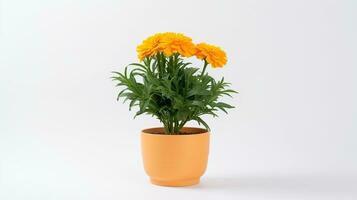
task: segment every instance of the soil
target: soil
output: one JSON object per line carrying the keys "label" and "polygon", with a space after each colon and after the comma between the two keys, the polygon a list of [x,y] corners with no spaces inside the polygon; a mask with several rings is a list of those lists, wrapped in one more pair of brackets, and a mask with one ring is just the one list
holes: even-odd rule
{"label": "soil", "polygon": [[208,131],[206,130],[201,128],[197,128],[185,127],[177,134],[165,134],[164,129],[160,127],[156,128],[151,128],[142,130],[145,132],[145,133],[161,135],[192,135],[205,133]]}
{"label": "soil", "polygon": [[152,134],[165,135],[192,135],[204,133],[205,132],[186,132],[180,131],[179,134],[165,134],[165,132],[151,132],[148,134]]}

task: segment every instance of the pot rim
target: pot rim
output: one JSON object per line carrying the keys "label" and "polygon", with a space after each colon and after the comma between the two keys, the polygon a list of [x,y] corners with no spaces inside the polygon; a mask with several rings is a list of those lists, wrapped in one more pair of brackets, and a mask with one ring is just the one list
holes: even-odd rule
{"label": "pot rim", "polygon": [[174,137],[191,136],[208,134],[211,132],[207,130],[207,129],[195,127],[184,127],[181,129],[187,129],[196,130],[196,132],[191,134],[166,134],[154,133],[150,133],[150,131],[153,131],[159,129],[164,129],[164,127],[153,127],[151,128],[147,128],[142,130],[141,132],[142,134],[151,135],[160,136],[164,137],[167,136]]}

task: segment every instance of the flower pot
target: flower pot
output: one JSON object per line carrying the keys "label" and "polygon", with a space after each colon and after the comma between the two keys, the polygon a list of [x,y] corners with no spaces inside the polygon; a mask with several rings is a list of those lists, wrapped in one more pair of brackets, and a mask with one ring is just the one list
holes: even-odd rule
{"label": "flower pot", "polygon": [[188,127],[181,130],[186,134],[176,135],[169,135],[163,134],[163,128],[152,128],[143,130],[141,136],[141,142],[143,161],[145,170],[153,184],[164,186],[186,186],[198,184],[200,180],[200,178],[204,173],[207,165],[209,149],[209,133],[205,129],[195,128],[188,128]]}

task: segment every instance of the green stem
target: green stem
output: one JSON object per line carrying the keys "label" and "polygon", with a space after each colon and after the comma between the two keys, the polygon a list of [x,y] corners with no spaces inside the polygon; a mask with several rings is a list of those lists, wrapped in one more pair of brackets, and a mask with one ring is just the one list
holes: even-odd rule
{"label": "green stem", "polygon": [[176,117],[175,116],[175,121],[174,130],[175,134],[179,134],[180,128],[180,124]]}
{"label": "green stem", "polygon": [[189,119],[186,119],[180,123],[178,127],[178,131],[180,131],[184,126],[188,120]]}
{"label": "green stem", "polygon": [[169,133],[169,129],[168,125],[166,121],[162,119],[163,120],[161,120],[164,126],[165,134],[168,134]]}
{"label": "green stem", "polygon": [[158,73],[159,78],[161,78],[161,64],[160,57],[160,53],[157,53],[156,56],[156,61],[158,62],[156,62]]}
{"label": "green stem", "polygon": [[169,133],[167,134],[173,134],[174,130],[173,131],[174,127],[172,116],[169,116],[168,124],[169,128]]}
{"label": "green stem", "polygon": [[201,75],[201,78],[204,74],[208,64],[206,60],[204,60],[204,65]]}

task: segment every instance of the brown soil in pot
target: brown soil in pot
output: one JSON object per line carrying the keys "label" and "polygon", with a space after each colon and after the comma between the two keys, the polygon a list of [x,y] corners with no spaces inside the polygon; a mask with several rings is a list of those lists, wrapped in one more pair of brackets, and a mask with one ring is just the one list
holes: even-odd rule
{"label": "brown soil in pot", "polygon": [[183,127],[179,133],[177,134],[165,134],[164,128],[162,127],[158,127],[154,128],[144,129],[142,132],[150,134],[167,135],[187,135],[200,134],[208,132],[206,129],[190,127]]}

